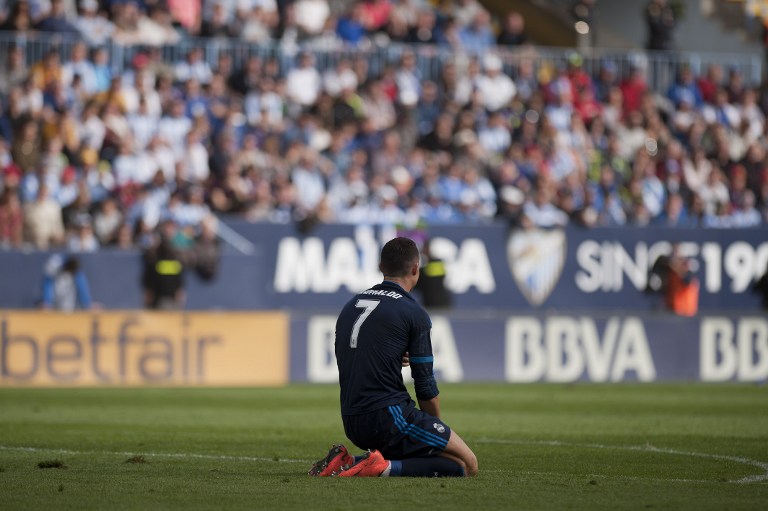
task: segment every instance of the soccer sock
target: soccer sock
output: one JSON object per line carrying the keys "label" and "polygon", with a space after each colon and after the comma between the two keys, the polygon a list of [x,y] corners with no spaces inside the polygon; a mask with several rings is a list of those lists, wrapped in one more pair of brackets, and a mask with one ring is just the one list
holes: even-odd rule
{"label": "soccer sock", "polygon": [[392,477],[398,476],[405,477],[460,477],[464,476],[463,468],[456,462],[450,459],[438,456],[413,458],[396,461],[392,461],[389,476]]}

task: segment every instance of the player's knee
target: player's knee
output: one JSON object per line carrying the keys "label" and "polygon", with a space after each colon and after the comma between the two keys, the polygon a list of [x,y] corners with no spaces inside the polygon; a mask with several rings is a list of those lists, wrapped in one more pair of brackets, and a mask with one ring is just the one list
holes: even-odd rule
{"label": "player's knee", "polygon": [[478,473],[478,462],[476,456],[470,452],[468,456],[467,456],[462,460],[464,465],[465,476],[470,477],[475,477]]}

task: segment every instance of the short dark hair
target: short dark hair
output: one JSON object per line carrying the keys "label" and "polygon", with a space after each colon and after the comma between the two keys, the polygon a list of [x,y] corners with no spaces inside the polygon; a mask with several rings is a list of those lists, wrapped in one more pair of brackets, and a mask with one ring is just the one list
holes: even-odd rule
{"label": "short dark hair", "polygon": [[408,238],[402,237],[398,237],[391,240],[385,244],[381,251],[380,263],[380,269],[385,276],[400,277],[406,276],[410,271],[413,264],[419,262],[419,251],[414,241]]}

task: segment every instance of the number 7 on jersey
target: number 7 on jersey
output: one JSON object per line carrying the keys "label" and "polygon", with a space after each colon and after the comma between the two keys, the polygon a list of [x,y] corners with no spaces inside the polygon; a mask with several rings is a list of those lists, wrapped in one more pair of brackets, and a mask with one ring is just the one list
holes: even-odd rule
{"label": "number 7 on jersey", "polygon": [[363,323],[380,303],[379,300],[370,300],[360,299],[356,302],[355,307],[364,309],[354,323],[350,340],[350,348],[357,348],[359,331]]}

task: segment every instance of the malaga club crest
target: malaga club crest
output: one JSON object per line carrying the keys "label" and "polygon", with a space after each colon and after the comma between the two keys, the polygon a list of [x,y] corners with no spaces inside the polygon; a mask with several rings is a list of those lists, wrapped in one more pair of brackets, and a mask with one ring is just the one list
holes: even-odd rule
{"label": "malaga club crest", "polygon": [[554,289],[562,273],[566,256],[566,237],[564,231],[560,230],[547,231],[543,230],[516,231],[508,238],[507,249],[507,258],[510,269],[520,291],[531,304],[535,306],[541,305],[550,295]]}

